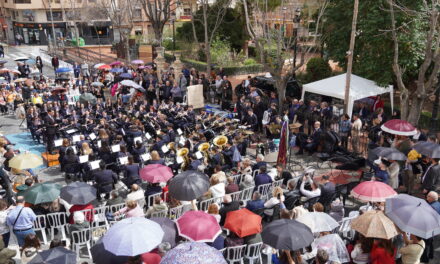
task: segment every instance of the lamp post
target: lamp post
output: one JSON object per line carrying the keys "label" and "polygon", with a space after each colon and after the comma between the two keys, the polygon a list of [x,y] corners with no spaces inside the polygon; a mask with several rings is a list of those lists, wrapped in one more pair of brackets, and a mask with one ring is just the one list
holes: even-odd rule
{"label": "lamp post", "polygon": [[53,0],[48,0],[49,9],[50,13],[51,21],[52,32],[53,42],[53,49],[57,48],[56,47],[56,40],[55,31],[53,15],[52,7],[51,2]]}
{"label": "lamp post", "polygon": [[295,14],[293,22],[296,25],[294,29],[294,48],[293,67],[293,77],[296,77],[296,70],[295,72],[297,56],[298,36],[298,29],[300,24],[301,16],[301,10],[302,9],[298,8],[295,10]]}

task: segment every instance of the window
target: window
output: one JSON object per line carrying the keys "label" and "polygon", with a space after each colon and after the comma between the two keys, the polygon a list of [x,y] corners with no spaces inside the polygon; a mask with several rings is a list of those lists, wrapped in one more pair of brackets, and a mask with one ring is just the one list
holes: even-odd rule
{"label": "window", "polygon": [[[63,19],[62,12],[60,11],[53,11],[52,13],[53,17],[53,21],[62,21]],[[46,11],[47,19],[47,21],[52,21],[51,19],[51,15],[50,11]]]}
{"label": "window", "polygon": [[190,16],[191,14],[191,9],[189,8],[184,8],[183,11],[183,15],[186,16]]}
{"label": "window", "polygon": [[17,4],[30,4],[31,2],[31,0],[14,0],[14,3]]}
{"label": "window", "polygon": [[110,34],[109,33],[108,27],[102,27],[96,26],[98,27],[92,27],[90,28],[92,37],[97,38],[98,38],[98,34],[100,38],[102,37],[106,37]]}
{"label": "window", "polygon": [[23,10],[22,13],[23,21],[27,21],[30,22],[34,21],[34,14],[32,10]]}
{"label": "window", "polygon": [[140,19],[142,15],[142,10],[139,8],[137,8],[133,10],[133,18],[135,18]]}

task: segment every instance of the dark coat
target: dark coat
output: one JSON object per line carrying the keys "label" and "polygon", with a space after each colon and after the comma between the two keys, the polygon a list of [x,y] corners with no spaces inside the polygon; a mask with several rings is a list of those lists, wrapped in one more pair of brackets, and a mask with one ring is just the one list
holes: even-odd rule
{"label": "dark coat", "polygon": [[98,170],[93,173],[93,175],[94,179],[97,185],[98,192],[103,193],[108,193],[112,191],[113,189],[113,184],[114,184],[118,181],[118,177],[117,176],[113,171],[109,170]]}

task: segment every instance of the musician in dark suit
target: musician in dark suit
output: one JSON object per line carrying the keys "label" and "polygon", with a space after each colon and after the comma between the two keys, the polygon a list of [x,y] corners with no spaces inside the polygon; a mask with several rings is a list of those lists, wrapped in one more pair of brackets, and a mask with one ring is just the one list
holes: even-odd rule
{"label": "musician in dark suit", "polygon": [[128,164],[124,166],[123,165],[124,179],[122,180],[127,187],[130,188],[132,184],[141,184],[142,182],[140,178],[139,173],[140,169],[139,164],[134,163],[134,160],[132,155],[128,156]]}
{"label": "musician in dark suit", "polygon": [[94,172],[93,175],[94,180],[96,184],[97,194],[97,199],[101,201],[101,194],[105,192],[105,198],[108,199],[110,193],[113,189],[113,185],[118,181],[118,177],[117,176],[113,171],[106,169],[105,170],[106,166],[105,164],[102,160],[99,165],[100,169]]}
{"label": "musician in dark suit", "polygon": [[247,112],[247,114],[244,118],[242,123],[247,126],[250,126],[250,130],[251,129],[255,131],[256,131],[258,127],[258,119],[256,115],[255,115],[253,110],[251,109],[253,108],[249,108]]}
{"label": "musician in dark suit", "polygon": [[305,143],[305,145],[304,149],[310,153],[308,154],[313,154],[317,149],[320,142],[320,139],[322,131],[320,127],[320,125],[321,125],[319,121],[316,121],[314,124],[314,129],[312,133]]}
{"label": "musician in dark suit", "polygon": [[56,136],[58,123],[56,124],[54,116],[55,113],[53,109],[50,109],[47,114],[47,115],[44,120],[45,122],[45,126],[46,130],[45,132],[47,147],[47,151],[52,154],[53,153],[55,136]]}

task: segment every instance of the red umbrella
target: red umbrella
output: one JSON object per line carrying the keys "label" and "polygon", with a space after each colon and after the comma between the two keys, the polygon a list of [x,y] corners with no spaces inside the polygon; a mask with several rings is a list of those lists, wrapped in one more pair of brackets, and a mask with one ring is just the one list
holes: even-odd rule
{"label": "red umbrella", "polygon": [[62,87],[58,87],[56,88],[51,91],[53,94],[62,93],[67,91],[67,89]]}
{"label": "red umbrella", "polygon": [[385,202],[386,199],[397,195],[393,188],[386,184],[378,181],[367,181],[359,184],[351,191],[351,195],[355,198],[365,202]]}
{"label": "red umbrella", "polygon": [[111,69],[111,66],[106,64],[102,65],[97,68],[100,70],[107,70]]}
{"label": "red umbrella", "polygon": [[381,127],[382,130],[391,134],[405,136],[411,136],[417,134],[417,130],[416,129],[413,125],[406,121],[398,119],[392,119],[383,124]]}
{"label": "red umbrella", "polygon": [[173,177],[172,169],[168,167],[160,164],[150,164],[141,169],[140,173],[140,177],[144,180],[153,183],[166,182]]}
{"label": "red umbrella", "polygon": [[228,229],[236,234],[240,237],[243,238],[243,237],[259,233],[262,231],[262,217],[252,212],[247,209],[242,209],[229,212],[228,211],[225,221],[224,227]]}
{"label": "red umbrella", "polygon": [[123,63],[120,61],[116,61],[109,64],[111,66],[121,65]]}
{"label": "red umbrella", "polygon": [[206,242],[213,242],[222,231],[215,217],[202,211],[187,211],[176,221],[176,225],[178,230],[179,235],[191,241]]}

